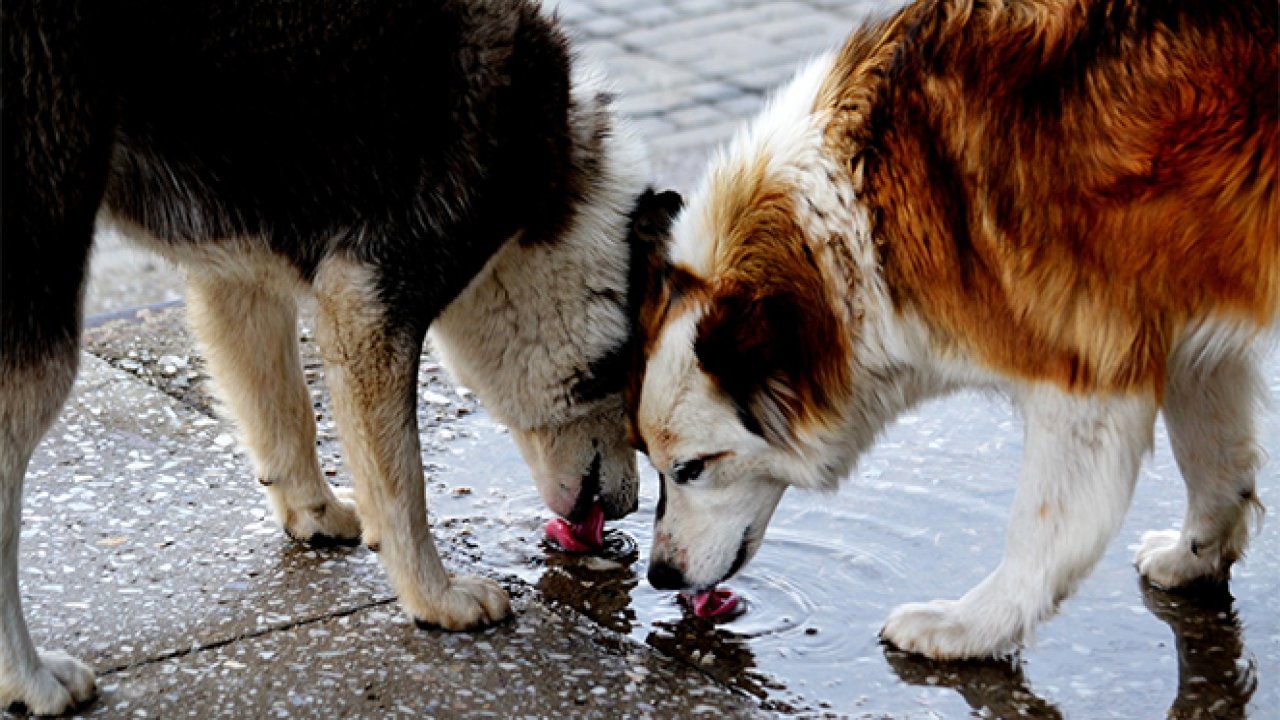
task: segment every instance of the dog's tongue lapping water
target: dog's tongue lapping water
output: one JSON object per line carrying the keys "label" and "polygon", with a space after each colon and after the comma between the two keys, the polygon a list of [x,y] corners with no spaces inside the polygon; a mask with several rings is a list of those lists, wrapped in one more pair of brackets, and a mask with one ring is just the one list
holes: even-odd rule
{"label": "dog's tongue lapping water", "polygon": [[704,618],[714,618],[732,615],[738,609],[740,598],[735,592],[727,588],[714,588],[705,592],[694,594],[682,593],[696,616]]}
{"label": "dog's tongue lapping water", "polygon": [[603,547],[603,532],[605,517],[603,509],[599,504],[594,504],[582,523],[572,523],[562,518],[556,518],[549,521],[546,526],[546,535],[566,551],[578,553],[598,550]]}
{"label": "dog's tongue lapping water", "polygon": [[[565,551],[577,553],[592,552],[603,548],[604,511],[599,504],[594,504],[582,523],[572,523],[562,518],[555,518],[547,522],[545,530],[548,537]],[[728,588],[714,588],[701,593],[681,593],[696,616],[704,618],[716,618],[732,614],[739,608],[740,597]]]}

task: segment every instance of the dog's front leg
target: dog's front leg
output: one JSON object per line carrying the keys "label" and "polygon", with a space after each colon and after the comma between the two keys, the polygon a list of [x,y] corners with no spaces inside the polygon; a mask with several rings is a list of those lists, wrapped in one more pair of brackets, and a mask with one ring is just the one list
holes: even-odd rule
{"label": "dog's front leg", "polygon": [[1168,589],[1206,580],[1226,582],[1233,563],[1242,556],[1249,541],[1250,521],[1261,522],[1262,506],[1256,493],[1256,475],[1266,456],[1257,441],[1256,416],[1259,400],[1266,397],[1266,384],[1252,350],[1216,356],[1200,344],[1190,344],[1179,351],[1169,369],[1163,411],[1173,450],[1188,493],[1188,505],[1182,529],[1146,532],[1136,557],[1138,571],[1150,581]]}
{"label": "dog's front leg", "polygon": [[901,605],[892,612],[881,635],[896,646],[938,659],[976,658],[1000,654],[1032,636],[1036,624],[1050,617],[1092,568],[1120,526],[1130,501],[1142,455],[1150,448],[1155,411],[1154,399],[1143,395],[1105,397],[1072,395],[1044,385],[1028,389],[1018,398],[1025,415],[1026,435],[1024,465],[1013,505],[1003,561],[994,573],[958,600]]}
{"label": "dog's front leg", "polygon": [[326,375],[347,459],[355,478],[356,502],[368,544],[379,547],[384,566],[403,606],[419,624],[455,630],[471,629],[499,621],[510,614],[509,598],[494,580],[473,576],[451,576],[446,572],[433,542],[428,525],[416,414],[416,386],[418,362],[425,333],[396,326],[378,297],[372,270],[353,261],[330,259],[320,268],[315,284],[319,306],[317,336],[326,364]]}

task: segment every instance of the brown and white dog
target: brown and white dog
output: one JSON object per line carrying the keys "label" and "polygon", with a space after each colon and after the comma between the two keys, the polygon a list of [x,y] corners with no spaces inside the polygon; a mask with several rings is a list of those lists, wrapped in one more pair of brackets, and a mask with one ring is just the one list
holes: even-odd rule
{"label": "brown and white dog", "polygon": [[1158,411],[1164,414],[1190,499],[1182,530],[1147,533],[1136,558],[1140,574],[1165,587],[1225,577],[1246,547],[1260,459],[1253,414],[1265,391],[1257,366],[1259,341],[1275,324],[1280,305],[1280,202],[1277,197],[1277,17],[1273,0],[1150,2],[1131,0],[921,0],[885,21],[856,31],[843,48],[806,68],[720,156],[672,229],[666,266],[643,314],[646,363],[635,420],[638,437],[663,477],[649,578],[656,587],[702,592],[735,573],[758,549],[776,505],[787,487],[832,489],[897,414],[926,398],[975,384],[1005,391],[1025,419],[1026,453],[1002,564],[961,600],[902,605],[889,616],[882,637],[902,648],[937,658],[987,657],[1028,638],[1085,577],[1121,524]]}

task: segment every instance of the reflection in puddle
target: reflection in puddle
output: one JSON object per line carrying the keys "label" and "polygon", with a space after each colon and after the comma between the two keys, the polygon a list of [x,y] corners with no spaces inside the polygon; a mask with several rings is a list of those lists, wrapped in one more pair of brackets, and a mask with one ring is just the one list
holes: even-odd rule
{"label": "reflection in puddle", "polygon": [[1188,718],[1246,718],[1246,707],[1257,688],[1257,660],[1245,651],[1239,620],[1234,609],[1232,596],[1225,586],[1217,585],[1199,587],[1179,592],[1166,592],[1144,581],[1139,581],[1145,606],[1174,631],[1178,658],[1178,691],[1166,717],[1177,719]]}
{"label": "reflection in puddle", "polygon": [[908,685],[951,688],[956,691],[972,709],[987,717],[1007,718],[1020,717],[1059,720],[1064,716],[1054,705],[1039,697],[1029,689],[1020,663],[1015,660],[944,662],[935,661],[885,646],[884,659],[897,675]]}
{"label": "reflection in puddle", "polygon": [[773,697],[786,690],[785,685],[760,670],[757,666],[755,655],[750,648],[751,637],[733,632],[717,625],[713,620],[695,617],[690,611],[678,620],[654,622],[652,631],[645,636],[644,641],[668,655],[700,668],[720,682],[750,694],[760,700],[763,708],[786,712],[794,711],[796,706]]}
{"label": "reflection in puddle", "polygon": [[[631,635],[671,656],[694,666],[723,683],[755,696],[767,710],[792,711],[794,707],[774,697],[787,689],[784,685],[758,669],[751,644],[762,637],[794,625],[786,618],[780,628],[764,628],[751,632],[748,623],[737,623],[748,615],[738,614],[726,619],[709,619],[696,617],[686,603],[673,594],[656,592],[643,583],[643,574],[633,567],[639,558],[635,541],[625,533],[614,530],[606,533],[606,548],[598,557],[562,553],[545,543],[545,568],[537,581],[537,587],[547,598],[574,608],[603,626],[620,633]],[[644,618],[637,618],[637,608],[641,609]],[[741,599],[749,607],[750,597]]]}
{"label": "reflection in puddle", "polygon": [[559,552],[546,543],[545,569],[537,581],[536,586],[546,597],[573,607],[608,629],[624,634],[630,633],[637,620],[631,597],[641,579],[631,568],[640,555],[634,539],[624,533],[610,530],[605,533],[603,551],[592,555],[577,555]]}

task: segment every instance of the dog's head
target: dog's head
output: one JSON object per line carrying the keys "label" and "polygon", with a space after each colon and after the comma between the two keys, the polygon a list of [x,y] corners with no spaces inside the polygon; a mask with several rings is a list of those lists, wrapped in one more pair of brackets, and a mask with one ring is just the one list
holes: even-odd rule
{"label": "dog's head", "polygon": [[827,415],[835,413],[826,381],[841,382],[822,357],[839,331],[830,318],[787,291],[762,292],[732,283],[705,285],[674,302],[651,347],[635,421],[643,445],[661,476],[649,577],[655,587],[699,592],[709,589],[738,571],[758,550],[774,510],[788,485],[815,487],[828,482],[819,457],[812,456],[811,440],[830,431]]}
{"label": "dog's head", "polygon": [[555,241],[532,244],[510,241],[458,300],[444,312],[433,328],[433,339],[454,376],[477,392],[489,412],[509,429],[548,508],[571,521],[582,521],[596,504],[610,520],[631,513],[639,502],[636,454],[629,441],[629,421],[625,399],[628,379],[638,358],[632,341],[649,254],[656,245],[654,238],[665,234],[682,201],[677,193],[646,190],[607,205],[581,209],[569,230]]}
{"label": "dog's head", "polygon": [[525,429],[512,428],[512,435],[530,468],[540,493],[550,509],[571,520],[578,520],[598,501],[609,518],[618,518],[634,510],[639,499],[635,451],[628,439],[631,427],[626,408],[627,379],[636,375],[635,364],[643,360],[636,344],[638,316],[644,294],[648,292],[654,253],[658,251],[683,200],[677,192],[647,190],[637,198],[627,223],[628,271],[625,290],[626,336],[589,363],[585,372],[577,372],[567,384],[568,394],[581,415],[567,422]]}
{"label": "dog's head", "polygon": [[850,389],[850,347],[827,271],[808,243],[795,207],[797,195],[763,173],[713,171],[710,181],[674,223],[665,264],[647,295],[640,319],[644,355],[634,422],[638,443],[658,470],[661,484],[649,574],[654,587],[698,592],[708,590],[738,571],[759,549],[769,521],[787,486],[822,487],[831,485],[835,461],[830,452]]}

